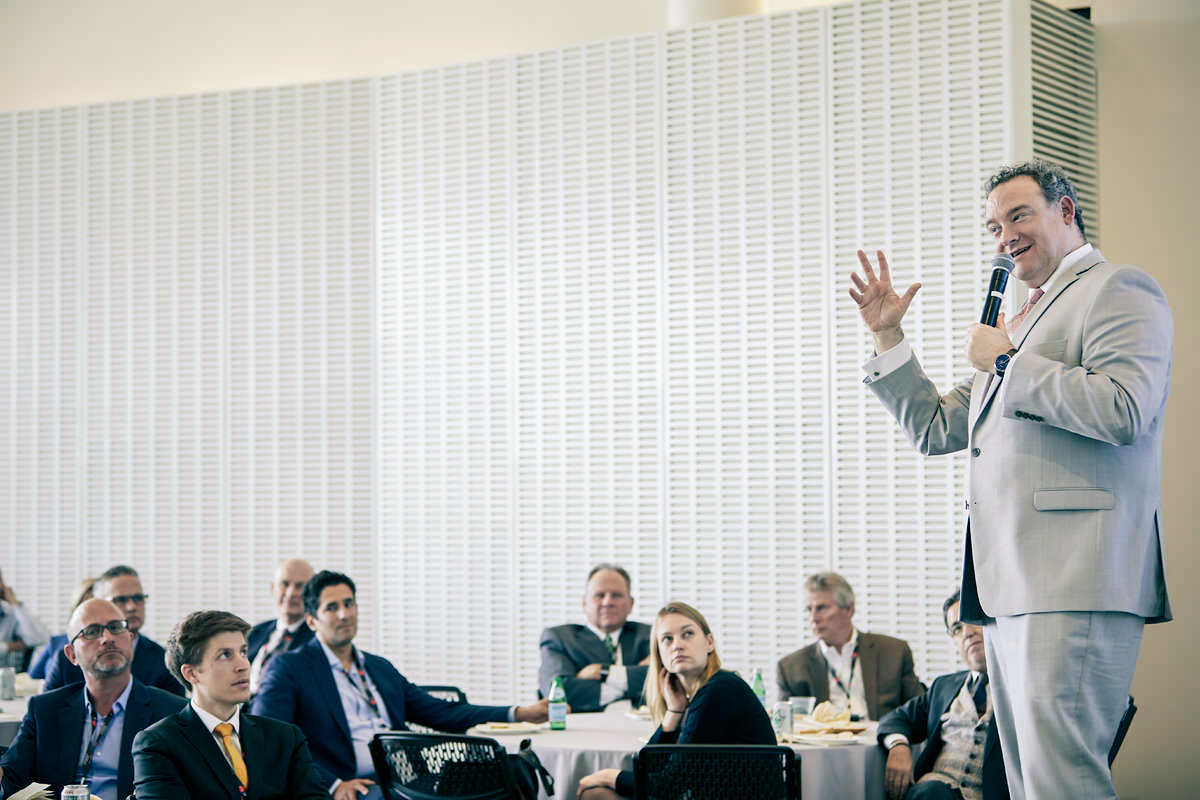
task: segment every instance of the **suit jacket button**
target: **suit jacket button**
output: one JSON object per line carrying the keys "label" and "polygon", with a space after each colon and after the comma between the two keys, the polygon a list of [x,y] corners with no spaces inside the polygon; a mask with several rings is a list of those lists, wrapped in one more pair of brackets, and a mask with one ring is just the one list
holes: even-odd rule
{"label": "suit jacket button", "polygon": [[973,457],[977,457],[981,455],[981,450],[977,447],[973,448],[972,449],[971,454]]}

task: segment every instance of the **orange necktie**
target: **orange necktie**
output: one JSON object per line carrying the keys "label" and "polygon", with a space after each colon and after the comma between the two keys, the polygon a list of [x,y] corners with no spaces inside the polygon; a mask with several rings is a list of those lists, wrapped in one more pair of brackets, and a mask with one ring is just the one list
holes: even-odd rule
{"label": "orange necktie", "polygon": [[232,741],[233,726],[229,723],[221,723],[215,727],[216,734],[221,737],[224,748],[231,762],[233,770],[244,788],[248,785],[248,774],[245,762],[239,749],[235,747]]}

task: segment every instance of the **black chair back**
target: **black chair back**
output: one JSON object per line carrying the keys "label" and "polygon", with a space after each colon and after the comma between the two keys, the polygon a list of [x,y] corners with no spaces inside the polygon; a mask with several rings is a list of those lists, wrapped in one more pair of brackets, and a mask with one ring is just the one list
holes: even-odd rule
{"label": "black chair back", "polygon": [[1137,707],[1134,702],[1134,699],[1130,695],[1126,709],[1119,723],[1116,734],[1108,755],[1108,763],[1110,767],[1113,763],[1125,739],[1131,724],[1133,718],[1137,711]]}
{"label": "black chair back", "polygon": [[634,758],[636,800],[800,800],[799,758],[791,747],[755,745],[647,745]]}
{"label": "black chair back", "polygon": [[444,685],[420,685],[418,688],[438,698],[454,702],[467,703],[467,697],[463,691],[456,686]]}
{"label": "black chair back", "polygon": [[375,735],[369,746],[379,785],[385,797],[391,800],[424,800],[453,798],[457,800],[512,800],[516,795],[508,771],[506,751],[494,739],[446,734],[434,734],[403,732],[382,732]]}

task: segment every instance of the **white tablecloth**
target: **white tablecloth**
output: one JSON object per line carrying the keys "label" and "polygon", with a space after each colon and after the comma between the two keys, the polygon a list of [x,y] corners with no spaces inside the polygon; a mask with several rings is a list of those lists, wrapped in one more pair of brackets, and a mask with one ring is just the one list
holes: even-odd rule
{"label": "white tablecloth", "polygon": [[0,701],[0,746],[8,746],[15,737],[25,714],[29,697],[19,696],[15,700],[7,701]]}
{"label": "white tablecloth", "polygon": [[[600,713],[568,714],[566,731],[542,730],[532,734],[498,736],[485,730],[471,729],[470,734],[495,738],[511,752],[516,751],[522,738],[530,738],[535,752],[555,779],[555,800],[573,800],[579,780],[584,776],[602,768],[632,769],[632,758],[654,731],[650,722],[627,717],[630,707],[627,702],[617,702]],[[881,800],[885,798],[883,776],[885,756],[872,737],[863,737],[862,743],[828,747],[793,744],[800,761],[802,796],[814,800]]]}

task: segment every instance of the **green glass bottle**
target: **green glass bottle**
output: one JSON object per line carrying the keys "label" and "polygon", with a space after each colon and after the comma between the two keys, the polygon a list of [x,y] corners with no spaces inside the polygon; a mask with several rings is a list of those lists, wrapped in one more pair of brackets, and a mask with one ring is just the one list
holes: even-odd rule
{"label": "green glass bottle", "polygon": [[562,730],[566,729],[567,705],[562,676],[555,676],[548,696],[549,708],[549,721],[551,730]]}

